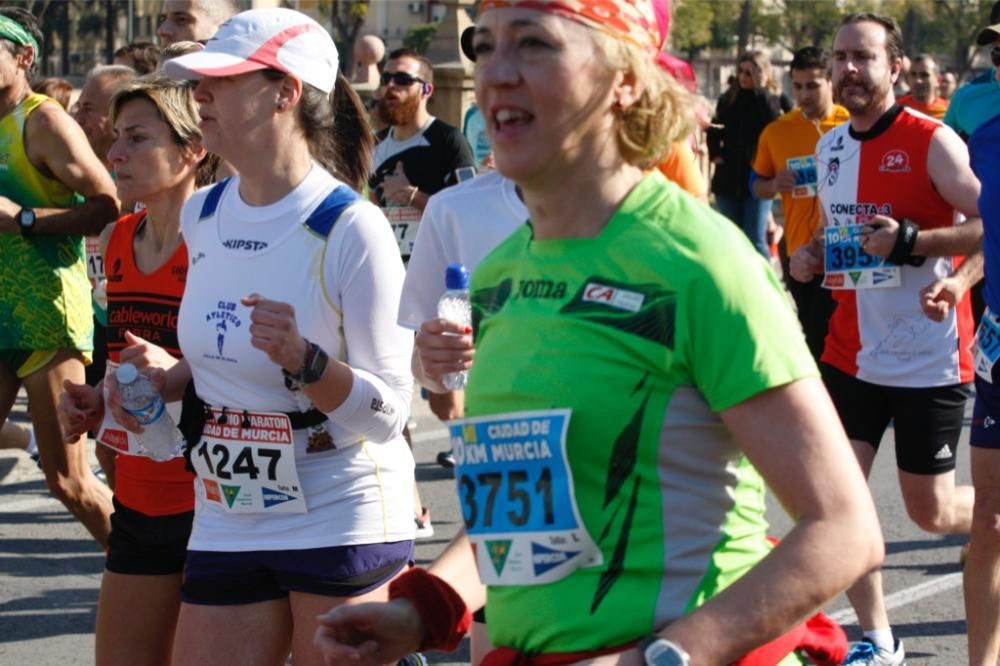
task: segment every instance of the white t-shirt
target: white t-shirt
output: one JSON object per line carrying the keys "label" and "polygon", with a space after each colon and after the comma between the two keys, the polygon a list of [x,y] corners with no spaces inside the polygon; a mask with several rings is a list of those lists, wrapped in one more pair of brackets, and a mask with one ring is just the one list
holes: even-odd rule
{"label": "white t-shirt", "polygon": [[514,183],[494,170],[483,175],[445,189],[430,198],[424,212],[404,280],[398,318],[399,326],[415,330],[425,321],[437,317],[437,303],[445,289],[445,273],[448,263],[461,263],[471,272],[490,251],[528,220],[529,214],[527,208],[517,195]]}
{"label": "white t-shirt", "polygon": [[208,188],[196,192],[182,210],[182,229],[191,262],[179,316],[178,335],[183,355],[190,364],[198,395],[210,405],[236,411],[292,412],[308,408],[307,399],[286,389],[280,368],[250,343],[250,311],[239,299],[252,293],[294,305],[298,332],[353,369],[354,381],[346,401],[330,414],[325,426],[336,448],[310,453],[300,437],[295,440],[295,463],[309,512],[233,514],[207,496],[202,482],[196,481],[196,516],[189,548],[225,551],[297,549],[410,540],[414,534],[412,489],[414,462],[401,433],[408,416],[413,383],[409,367],[413,335],[394,323],[404,270],[389,227],[379,209],[365,200],[348,207],[325,238],[302,223],[340,182],[316,164],[303,182],[278,203],[260,207],[249,206],[239,196],[239,175],[227,184],[214,215],[199,219]]}

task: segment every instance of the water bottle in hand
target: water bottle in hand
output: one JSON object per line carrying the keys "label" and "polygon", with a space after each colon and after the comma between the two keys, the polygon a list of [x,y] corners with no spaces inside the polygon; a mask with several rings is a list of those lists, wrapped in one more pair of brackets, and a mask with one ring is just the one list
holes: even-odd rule
{"label": "water bottle in hand", "polygon": [[[438,317],[467,326],[471,325],[471,309],[469,301],[469,273],[462,264],[450,264],[447,268],[445,277],[446,289],[438,303]],[[442,378],[443,385],[451,391],[464,389],[467,381],[467,371],[457,371],[445,374]]]}
{"label": "water bottle in hand", "polygon": [[171,416],[166,410],[162,397],[152,385],[148,377],[140,373],[132,363],[123,363],[115,372],[123,409],[138,420],[144,431],[140,434],[132,433],[137,440],[143,453],[148,457],[156,461],[168,461],[181,453],[183,442]]}

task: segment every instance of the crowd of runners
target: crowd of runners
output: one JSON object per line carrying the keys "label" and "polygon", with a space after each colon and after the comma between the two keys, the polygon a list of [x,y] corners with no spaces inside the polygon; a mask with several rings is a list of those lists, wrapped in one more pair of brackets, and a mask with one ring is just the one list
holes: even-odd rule
{"label": "crowd of runners", "polygon": [[[1000,1],[976,41],[992,48],[989,74],[954,91],[930,56],[907,57],[898,24],[876,13],[847,14],[832,41],[794,52],[788,98],[763,53],[747,52],[709,120],[688,67],[662,53],[672,20],[668,0],[480,0],[475,25],[461,36],[462,53],[475,64],[474,129],[453,127],[431,114],[435,67],[411,48],[389,52],[368,106],[343,75],[334,39],[315,20],[288,8],[237,10],[232,0],[164,0],[155,43],[130,44],[90,72],[75,104],[64,81],[36,79],[42,34],[31,12],[0,7],[0,440],[35,452],[49,488],[107,552],[96,625],[96,664],[421,664],[426,650],[452,651],[469,634],[473,664],[876,664],[905,663],[882,596],[882,530],[866,481],[886,429],[893,423],[900,489],[910,518],[926,532],[971,535],[963,554],[970,665],[996,665],[1000,650],[1000,345],[1000,122]],[[438,460],[454,469],[464,528],[428,568],[414,567],[414,541],[434,531],[415,481],[408,424],[412,400],[424,399],[448,426],[451,446]],[[163,395],[184,445],[165,463],[147,457],[138,420],[124,409],[115,371],[123,362],[135,365]],[[437,317],[447,267],[458,262],[471,272],[472,326]],[[845,590],[865,636],[853,645],[821,608]],[[956,483],[956,449],[973,393],[972,486]],[[769,490],[795,520],[790,532],[774,539],[763,516]],[[31,432],[5,421],[21,389],[30,400]],[[714,175],[709,186],[696,165],[704,126]],[[448,391],[444,376],[469,371],[466,391]],[[87,438],[96,439],[100,479],[88,464]]]}

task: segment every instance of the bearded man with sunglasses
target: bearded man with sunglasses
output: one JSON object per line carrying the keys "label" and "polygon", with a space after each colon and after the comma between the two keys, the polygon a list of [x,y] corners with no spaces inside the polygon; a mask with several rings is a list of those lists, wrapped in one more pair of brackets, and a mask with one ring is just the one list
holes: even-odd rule
{"label": "bearded man with sunglasses", "polygon": [[472,151],[460,130],[432,116],[426,107],[434,89],[432,64],[424,57],[412,49],[402,48],[390,53],[381,77],[378,92],[378,114],[389,123],[389,127],[379,133],[374,156],[374,170],[369,180],[372,200],[384,210],[394,230],[404,262],[408,260],[422,212],[430,195],[458,182],[463,168],[473,168],[475,163]]}

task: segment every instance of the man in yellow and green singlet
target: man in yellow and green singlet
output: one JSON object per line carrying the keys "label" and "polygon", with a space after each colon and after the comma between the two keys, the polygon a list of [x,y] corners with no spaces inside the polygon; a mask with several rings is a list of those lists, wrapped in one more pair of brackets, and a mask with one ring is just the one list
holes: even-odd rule
{"label": "man in yellow and green singlet", "polygon": [[26,389],[30,404],[34,431],[49,489],[83,524],[100,544],[105,545],[110,526],[111,492],[93,476],[86,459],[86,439],[65,442],[56,413],[56,402],[66,380],[82,384],[85,365],[93,348],[90,288],[85,265],[83,235],[96,234],[119,214],[114,184],[77,124],[52,100],[31,90],[29,81],[40,53],[41,32],[35,16],[20,8],[0,8],[0,425],[6,420],[21,385]]}

